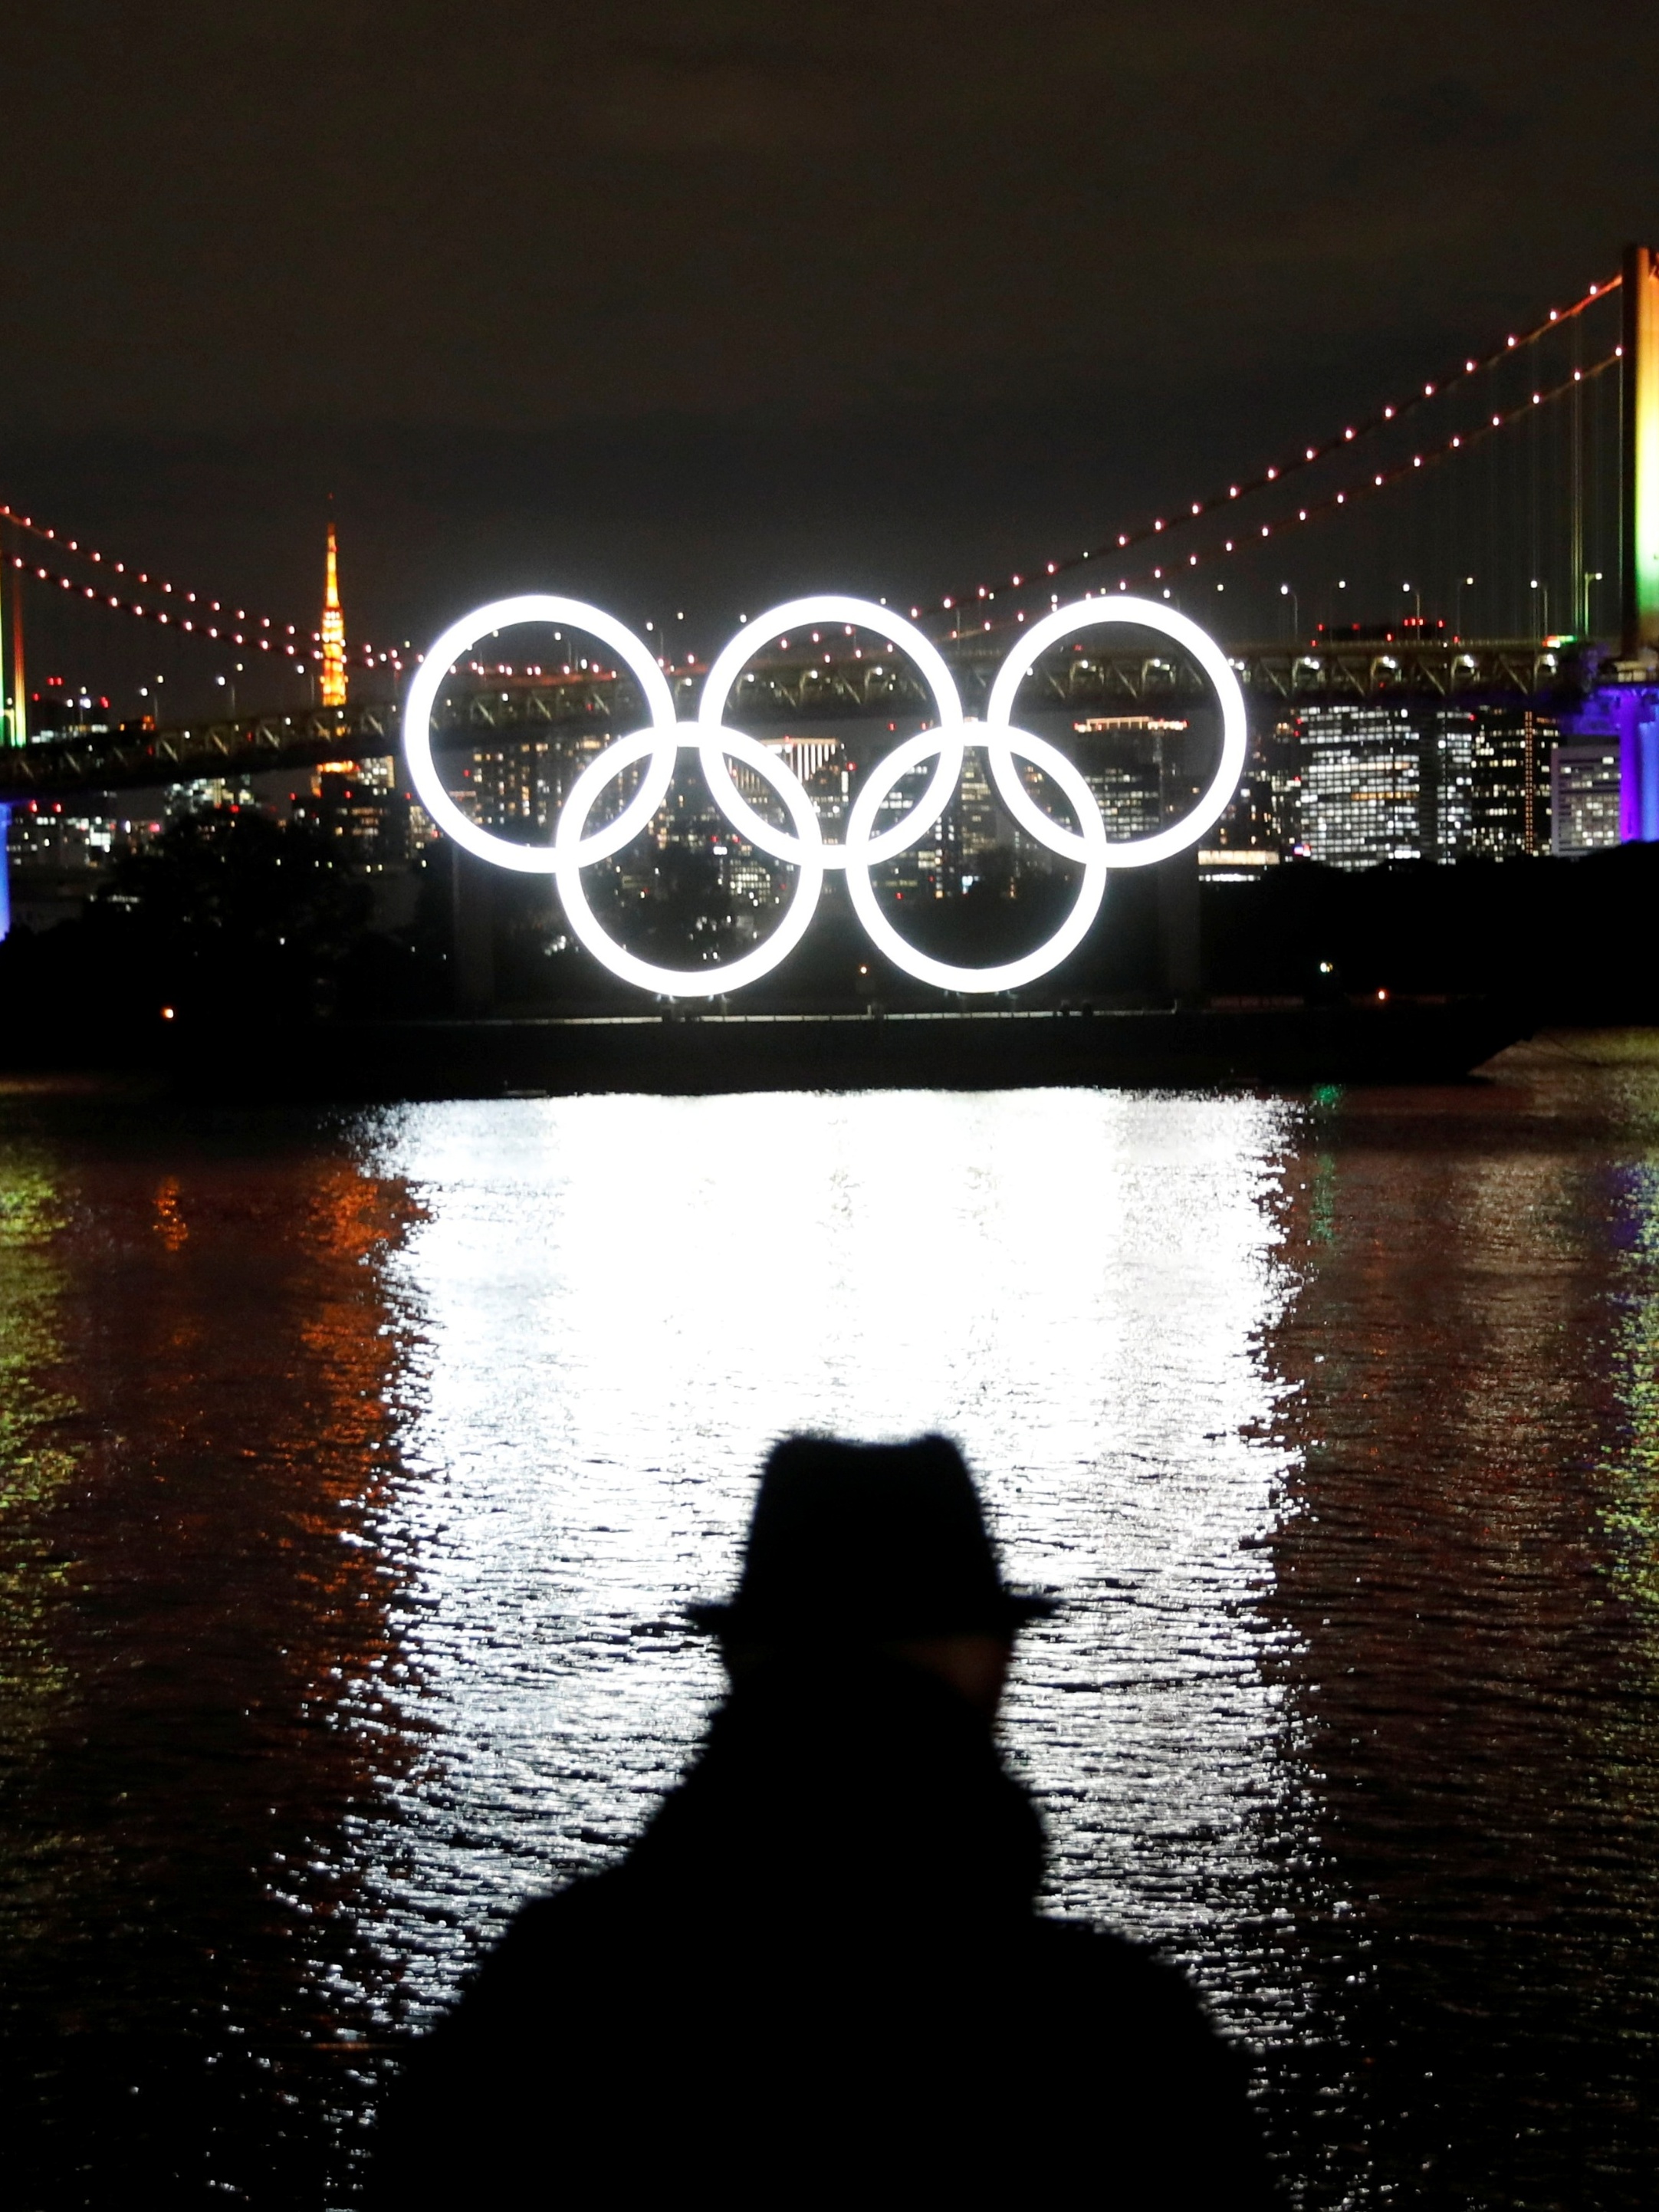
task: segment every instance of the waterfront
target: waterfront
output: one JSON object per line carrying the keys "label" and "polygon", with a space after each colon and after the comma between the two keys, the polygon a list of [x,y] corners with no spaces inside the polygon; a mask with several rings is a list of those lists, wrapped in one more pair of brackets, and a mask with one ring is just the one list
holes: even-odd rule
{"label": "waterfront", "polygon": [[1159,1942],[1261,2052],[1263,2112],[1304,2204],[1635,2205],[1650,2170],[1659,1997],[1653,1960],[1659,1499],[1652,1378],[1659,1301],[1659,1054],[1638,1039],[1528,1047],[1490,1085],[1272,1096],[1094,1091],[523,1099],[280,1115],[161,1108],[146,1097],[15,1087],[0,1103],[0,1449],[5,1452],[3,1759],[10,1814],[0,1877],[12,2094],[35,2112],[33,2202],[114,2202],[137,2164],[169,2170],[172,2202],[349,2203],[378,2075],[521,1896],[616,1853],[675,1771],[718,1683],[678,1607],[726,1584],[759,1454],[791,1425],[873,1434],[944,1426],[981,1470],[1012,1574],[1071,1601],[1021,1647],[1006,1735],[1051,1830],[1050,1904]]}

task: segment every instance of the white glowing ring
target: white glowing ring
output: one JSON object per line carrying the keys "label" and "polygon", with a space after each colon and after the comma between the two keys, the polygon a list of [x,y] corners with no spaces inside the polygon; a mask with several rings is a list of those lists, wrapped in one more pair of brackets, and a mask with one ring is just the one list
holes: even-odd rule
{"label": "white glowing ring", "polygon": [[[758,617],[729,641],[708,672],[697,715],[705,734],[702,749],[702,769],[714,799],[747,841],[774,857],[799,864],[804,855],[800,843],[753,810],[738,792],[720,754],[726,731],[720,720],[736,678],[769,641],[815,623],[847,623],[878,632],[909,657],[923,675],[938,708],[938,729],[928,733],[939,761],[929,784],[910,812],[871,842],[866,866],[895,857],[917,842],[944,811],[959,780],[963,757],[963,711],[953,678],[937,647],[916,627],[876,604],[842,594],[820,594],[787,602]],[[823,866],[832,868],[848,866],[848,848],[824,843],[819,837]]]}
{"label": "white glowing ring", "polygon": [[[1030,954],[997,967],[975,969],[946,963],[921,952],[903,939],[882,912],[869,873],[878,841],[868,836],[878,809],[896,780],[920,763],[937,741],[937,732],[924,732],[902,743],[868,774],[849,817],[847,834],[848,884],[852,903],[866,932],[892,963],[915,979],[951,992],[982,993],[1016,990],[1051,970],[1077,948],[1094,922],[1104,894],[1110,851],[1098,805],[1081,774],[1066,756],[1044,739],[1003,723],[999,741],[1007,752],[1017,751],[1058,782],[1077,815],[1079,829],[1070,832],[1036,805],[1015,776],[1030,812],[1022,817],[1038,841],[1052,849],[1084,860],[1084,872],[1072,912],[1054,936]],[[970,741],[979,732],[971,724],[964,733]]]}
{"label": "white glowing ring", "polygon": [[[404,722],[410,775],[433,820],[479,858],[525,872],[555,873],[574,933],[603,965],[623,980],[669,996],[709,996],[740,988],[776,968],[809,927],[827,867],[846,867],[853,904],[870,937],[903,973],[950,992],[1013,990],[1051,970],[1081,943],[1098,913],[1109,867],[1149,865],[1194,844],[1230,803],[1246,763],[1247,728],[1243,695],[1225,655],[1195,623],[1161,605],[1121,597],[1058,609],[1027,630],[993,684],[985,724],[975,727],[1000,796],[1018,824],[1043,846],[1084,866],[1074,907],[1060,930],[1034,953],[992,969],[969,969],[934,960],[906,944],[879,909],[870,870],[914,846],[939,819],[958,782],[969,732],[951,677],[936,647],[909,623],[868,601],[834,594],[800,599],[769,611],[726,646],[708,673],[696,724],[678,723],[669,685],[646,646],[611,617],[580,601],[538,593],[493,603],[454,624],[438,639],[411,684]],[[611,647],[641,682],[652,726],[615,742],[577,778],[549,847],[523,845],[477,828],[455,805],[438,776],[431,755],[430,715],[439,688],[454,660],[489,631],[529,621],[553,622],[588,632]],[[1144,837],[1111,843],[1089,786],[1066,755],[1007,720],[1020,684],[1042,651],[1077,630],[1131,623],[1161,633],[1188,650],[1215,688],[1223,716],[1221,760],[1207,791],[1183,820]],[[800,872],[793,899],[769,939],[726,966],[701,970],[664,969],[629,953],[600,928],[581,888],[581,868],[622,848],[647,825],[667,793],[681,746],[696,746],[709,788],[743,838]],[[776,752],[719,720],[738,673],[767,638],[817,622],[850,623],[888,635],[921,666],[939,708],[939,726],[905,741],[866,776],[841,846],[826,846],[810,795]],[[769,823],[742,798],[725,763],[727,757],[744,762],[775,787],[794,824],[793,835]],[[901,777],[932,757],[937,763],[921,799],[890,829],[872,835],[878,808]],[[1017,753],[1059,783],[1079,824],[1070,830],[1038,806],[1013,764]],[[613,819],[587,834],[585,822],[602,788],[648,756],[638,788]]]}
{"label": "white glowing ring", "polygon": [[987,755],[999,793],[1021,827],[1051,847],[1081,857],[1081,841],[1068,833],[1066,843],[1054,842],[1057,827],[1035,803],[1014,769],[1011,752],[1028,750],[1028,739],[1008,727],[1008,718],[1019,685],[1043,649],[1084,629],[1127,623],[1154,629],[1183,647],[1196,661],[1218,693],[1223,726],[1220,761],[1212,782],[1192,811],[1173,825],[1140,837],[1111,843],[1108,849],[1110,866],[1140,866],[1160,861],[1192,845],[1218,820],[1233,797],[1247,762],[1248,726],[1245,701],[1235,672],[1215,642],[1193,621],[1168,607],[1139,599],[1120,597],[1059,608],[1026,630],[994,679],[985,714]]}
{"label": "white glowing ring", "polygon": [[[799,876],[793,900],[766,941],[727,964],[696,971],[661,968],[630,954],[604,930],[588,904],[581,880],[581,868],[599,854],[582,833],[588,812],[604,787],[660,743],[659,732],[647,730],[623,738],[608,748],[580,774],[560,814],[553,850],[559,891],[571,928],[590,953],[613,974],[647,990],[674,996],[713,996],[748,985],[775,969],[799,942],[815,912],[823,878],[823,836],[811,799],[791,769],[762,744],[736,730],[722,731],[719,742],[731,757],[742,761],[772,783],[796,823]],[[708,745],[706,732],[690,723],[679,726],[670,754],[670,778],[679,745]]]}
{"label": "white glowing ring", "polygon": [[438,691],[456,659],[491,631],[528,622],[550,623],[588,633],[612,649],[631,671],[640,684],[653,726],[632,759],[652,754],[651,763],[632,799],[582,848],[584,860],[598,860],[630,841],[658,810],[672,779],[678,749],[678,720],[671,689],[648,649],[617,618],[584,602],[556,595],[527,594],[489,604],[453,624],[434,641],[410,684],[404,715],[404,745],[412,781],[428,815],[459,844],[483,860],[525,873],[552,873],[559,865],[553,845],[529,845],[496,836],[471,822],[452,799],[436,769],[431,750],[430,717]]}

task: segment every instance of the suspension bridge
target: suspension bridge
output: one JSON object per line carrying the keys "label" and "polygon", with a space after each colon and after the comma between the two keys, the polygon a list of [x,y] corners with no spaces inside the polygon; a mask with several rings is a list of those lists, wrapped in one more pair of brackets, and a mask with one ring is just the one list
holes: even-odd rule
{"label": "suspension bridge", "polygon": [[[1249,473],[1079,547],[902,610],[939,640],[972,713],[1018,627],[1066,596],[1161,595],[1224,640],[1249,696],[1268,714],[1318,702],[1549,702],[1563,731],[1619,744],[1623,836],[1659,838],[1659,249],[1630,247],[1619,270],[1523,331],[1506,333],[1357,419],[1332,425]],[[0,807],[383,756],[396,750],[400,687],[416,656],[405,647],[359,643],[347,661],[338,635],[277,619],[161,578],[32,515],[0,507],[0,662],[6,668]],[[263,669],[295,670],[317,687],[321,703],[167,721],[158,714],[69,730],[36,729],[22,660],[23,629],[44,607],[53,619],[149,623],[256,686]],[[626,727],[640,708],[630,679],[599,663],[509,672],[477,663],[456,673],[434,725],[437,744],[456,750],[576,728]],[[755,723],[927,708],[926,693],[903,659],[844,637],[816,635],[775,645],[756,659],[742,713]],[[1131,635],[1106,646],[1047,659],[1031,677],[1048,706],[1148,708],[1197,696],[1196,671]],[[685,714],[693,714],[705,668],[694,655],[665,667]]]}

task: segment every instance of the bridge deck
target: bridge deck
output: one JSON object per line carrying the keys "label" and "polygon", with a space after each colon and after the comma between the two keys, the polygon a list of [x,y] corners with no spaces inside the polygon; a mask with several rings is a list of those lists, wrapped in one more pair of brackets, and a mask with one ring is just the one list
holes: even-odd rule
{"label": "bridge deck", "polygon": [[[135,789],[386,755],[398,750],[399,711],[396,701],[379,700],[286,714],[240,715],[158,729],[129,727],[55,738],[0,753],[0,802]],[[1231,648],[1230,657],[1249,696],[1265,711],[1330,701],[1528,700],[1554,692],[1570,675],[1570,653],[1531,639],[1412,642],[1349,641],[1315,647],[1260,646]],[[644,717],[631,678],[592,672],[574,678],[488,684],[448,698],[434,723],[436,744],[455,750],[590,727],[632,728]],[[929,696],[906,659],[843,655],[757,659],[744,680],[730,719],[760,727],[782,720],[927,711]],[[1199,702],[1208,687],[1192,663],[1169,653],[1092,647],[1044,663],[1030,680],[1046,708],[1155,707]],[[951,648],[952,669],[969,713],[980,711],[1007,643],[1002,637]],[[694,715],[704,671],[694,666],[672,678],[683,716]]]}

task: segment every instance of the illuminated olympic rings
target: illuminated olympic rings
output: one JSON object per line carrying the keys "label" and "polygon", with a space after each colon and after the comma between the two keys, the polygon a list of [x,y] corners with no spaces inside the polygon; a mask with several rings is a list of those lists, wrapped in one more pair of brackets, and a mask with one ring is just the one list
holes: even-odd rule
{"label": "illuminated olympic rings", "polygon": [[[902,972],[951,992],[999,992],[1019,988],[1053,969],[1079,945],[1098,914],[1109,868],[1150,865],[1195,843],[1232,799],[1246,761],[1247,728],[1243,694],[1224,653],[1194,623],[1164,605],[1125,596],[1060,607],[1024,631],[993,682],[983,724],[966,722],[951,672],[933,641],[885,607],[833,593],[793,600],[759,617],[723,648],[707,675],[696,722],[680,723],[664,672],[645,644],[604,611],[562,595],[528,594],[489,604],[453,624],[434,642],[411,682],[404,712],[404,746],[411,778],[429,817],[465,850],[499,866],[555,876],[573,933],[610,972],[647,990],[673,997],[713,996],[740,988],[774,969],[800,940],[811,919],[827,870],[845,869],[853,907],[872,941]],[[551,845],[522,845],[478,827],[458,806],[436,773],[429,722],[439,688],[453,665],[488,633],[534,621],[591,634],[614,652],[639,683],[650,726],[612,744],[581,771],[563,805]],[[1187,649],[1214,688],[1222,713],[1222,751],[1212,781],[1188,816],[1148,836],[1112,842],[1086,781],[1063,752],[1009,720],[1018,689],[1043,649],[1087,629],[1126,623],[1155,630]],[[580,872],[631,842],[663,804],[682,748],[696,748],[709,792],[744,841],[799,870],[793,896],[770,936],[732,961],[695,970],[668,969],[632,955],[605,932],[587,902]],[[934,699],[937,726],[902,742],[865,777],[840,844],[826,843],[811,796],[780,755],[720,719],[745,665],[770,640],[814,623],[842,623],[875,631],[915,662]],[[1083,867],[1073,907],[1054,935],[1032,953],[992,968],[966,969],[924,956],[899,936],[877,898],[870,871],[915,845],[940,817],[957,786],[968,744],[982,745],[997,793],[1020,828],[1042,845]],[[726,763],[738,762],[774,788],[793,827],[786,830],[757,812],[738,787]],[[1067,829],[1039,805],[1015,764],[1016,755],[1058,785],[1079,824]],[[638,787],[614,817],[592,831],[586,827],[596,799],[618,775],[643,762]],[[877,818],[898,781],[932,759],[935,763],[920,798],[895,823],[878,830]]]}

